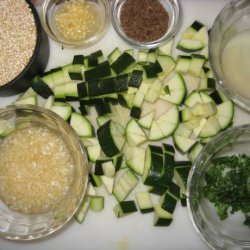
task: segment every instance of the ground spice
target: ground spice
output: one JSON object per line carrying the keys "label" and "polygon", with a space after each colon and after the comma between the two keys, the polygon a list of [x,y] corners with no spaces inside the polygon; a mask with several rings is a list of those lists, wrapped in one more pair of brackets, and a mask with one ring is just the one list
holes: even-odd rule
{"label": "ground spice", "polygon": [[168,28],[169,16],[166,10],[158,0],[126,0],[122,7],[121,12],[120,18],[121,22],[121,26],[127,36],[135,40],[142,42],[150,42],[161,38],[166,32]]}

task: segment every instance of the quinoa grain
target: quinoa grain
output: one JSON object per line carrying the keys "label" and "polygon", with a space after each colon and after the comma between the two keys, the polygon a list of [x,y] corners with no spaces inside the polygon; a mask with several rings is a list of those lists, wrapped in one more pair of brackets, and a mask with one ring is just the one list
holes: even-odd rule
{"label": "quinoa grain", "polygon": [[0,55],[0,86],[4,85],[15,78],[18,74],[19,75],[28,63],[32,55],[36,45],[36,36],[37,34],[35,22],[33,15],[29,6],[25,0],[0,0],[0,45],[1,50]]}

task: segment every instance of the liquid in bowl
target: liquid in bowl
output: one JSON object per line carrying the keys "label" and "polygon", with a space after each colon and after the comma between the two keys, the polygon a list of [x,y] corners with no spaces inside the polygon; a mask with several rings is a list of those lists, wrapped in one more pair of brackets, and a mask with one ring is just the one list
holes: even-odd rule
{"label": "liquid in bowl", "polygon": [[250,30],[246,30],[248,31],[241,32],[232,37],[226,44],[223,50],[221,59],[222,63],[222,69],[227,82],[232,88],[242,96],[250,99],[250,41]]}

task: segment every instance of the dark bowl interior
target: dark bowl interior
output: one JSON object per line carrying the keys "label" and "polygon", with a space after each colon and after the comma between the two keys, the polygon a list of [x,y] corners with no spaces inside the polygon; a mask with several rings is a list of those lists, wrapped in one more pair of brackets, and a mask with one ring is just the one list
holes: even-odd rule
{"label": "dark bowl interior", "polygon": [[41,25],[40,20],[35,8],[29,0],[25,0],[29,6],[33,14],[37,31],[37,36],[36,45],[32,56],[29,62],[25,67],[22,72],[9,82],[1,86],[0,87],[0,96],[7,96],[19,93],[26,90],[29,86],[29,83],[33,77],[34,77],[38,74],[41,74],[44,70],[47,64],[49,57],[49,52],[50,50],[49,45],[49,41],[47,35],[43,29]]}

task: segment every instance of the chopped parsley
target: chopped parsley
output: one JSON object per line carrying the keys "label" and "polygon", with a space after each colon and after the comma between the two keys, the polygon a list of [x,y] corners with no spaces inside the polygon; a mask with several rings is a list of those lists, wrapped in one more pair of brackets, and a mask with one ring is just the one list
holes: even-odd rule
{"label": "chopped parsley", "polygon": [[236,155],[221,157],[217,158],[212,161],[213,167],[210,168],[205,175],[206,185],[203,190],[203,193],[206,198],[214,204],[217,213],[221,220],[226,219],[230,213],[233,214],[236,212],[243,212],[246,218],[244,224],[250,226],[250,157],[244,154],[237,156]]}

